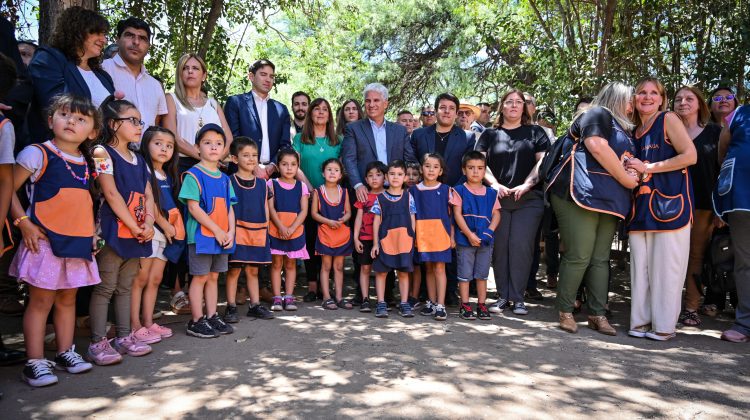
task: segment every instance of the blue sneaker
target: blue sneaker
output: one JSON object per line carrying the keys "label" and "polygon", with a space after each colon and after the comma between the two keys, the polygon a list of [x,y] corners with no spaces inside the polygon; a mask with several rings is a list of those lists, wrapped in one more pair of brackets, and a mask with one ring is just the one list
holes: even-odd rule
{"label": "blue sneaker", "polygon": [[388,306],[386,302],[382,301],[377,303],[375,314],[376,318],[387,318],[388,316]]}
{"label": "blue sneaker", "polygon": [[429,300],[427,300],[424,305],[420,311],[420,315],[427,316],[431,316],[435,314],[435,307],[433,303]]}
{"label": "blue sneaker", "polygon": [[407,302],[410,306],[412,310],[412,311],[418,307],[419,305],[419,299],[410,296],[407,301]]}
{"label": "blue sneaker", "polygon": [[399,314],[403,317],[409,318],[414,316],[411,305],[407,302],[401,302],[399,308]]}

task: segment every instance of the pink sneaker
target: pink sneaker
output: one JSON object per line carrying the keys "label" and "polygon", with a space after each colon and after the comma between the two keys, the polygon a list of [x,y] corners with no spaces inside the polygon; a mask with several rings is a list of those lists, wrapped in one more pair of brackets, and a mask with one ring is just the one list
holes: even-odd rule
{"label": "pink sneaker", "polygon": [[149,354],[153,349],[148,345],[139,341],[135,338],[134,333],[132,333],[125,337],[114,339],[114,349],[121,354],[126,354],[137,357]]}
{"label": "pink sneaker", "polygon": [[160,336],[162,339],[171,337],[173,335],[173,331],[169,328],[154,323],[147,329],[151,332]]}
{"label": "pink sneaker", "polygon": [[146,327],[142,327],[132,333],[133,336],[140,342],[146,344],[152,344],[157,343],[161,341],[161,336],[158,334],[156,334]]}
{"label": "pink sneaker", "polygon": [[122,357],[110,344],[109,340],[103,337],[100,341],[90,344],[86,353],[85,358],[89,361],[101,366],[116,364],[122,361]]}

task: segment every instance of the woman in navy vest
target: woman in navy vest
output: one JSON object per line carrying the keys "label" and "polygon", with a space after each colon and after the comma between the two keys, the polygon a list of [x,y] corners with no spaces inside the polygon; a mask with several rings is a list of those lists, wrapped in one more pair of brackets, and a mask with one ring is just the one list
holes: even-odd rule
{"label": "woman in navy vest", "polygon": [[576,292],[584,281],[588,292],[588,326],[604,334],[615,335],[616,331],[608,322],[605,316],[609,276],[609,257],[618,219],[624,219],[631,208],[631,190],[638,186],[637,173],[626,171],[623,163],[634,156],[634,147],[630,133],[633,126],[627,115],[632,112],[632,88],[618,82],[612,82],[602,89],[589,107],[578,114],[569,130],[570,134],[575,140],[572,152],[557,168],[553,168],[548,190],[551,194],[551,202],[559,224],[561,240],[567,246],[561,260],[557,290],[560,329],[573,333],[577,331],[577,325],[573,317]]}
{"label": "woman in navy vest", "polygon": [[636,158],[627,161],[627,168],[634,169],[641,175],[641,184],[637,191],[628,229],[631,254],[631,311],[629,335],[663,341],[673,338],[681,306],[681,293],[687,269],[694,204],[692,189],[688,167],[696,163],[697,157],[696,149],[679,116],[666,110],[668,103],[666,92],[662,84],[656,78],[646,78],[639,82],[635,90],[635,132]]}
{"label": "woman in navy vest", "polygon": [[737,109],[722,133],[719,142],[719,158],[726,156],[722,164],[717,187],[713,195],[714,210],[730,227],[730,233],[734,250],[734,275],[738,297],[735,322],[730,329],[723,332],[721,339],[733,342],[750,342],[750,105],[744,105]]}

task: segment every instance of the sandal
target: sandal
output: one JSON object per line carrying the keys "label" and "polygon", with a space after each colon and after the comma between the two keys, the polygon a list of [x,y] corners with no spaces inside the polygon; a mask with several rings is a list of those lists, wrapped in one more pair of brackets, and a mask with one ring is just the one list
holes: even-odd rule
{"label": "sandal", "polygon": [[707,305],[703,305],[700,309],[700,313],[707,316],[712,317],[716,317],[719,313],[719,311],[717,305],[713,304],[709,304]]}
{"label": "sandal", "polygon": [[699,326],[703,323],[698,315],[697,311],[691,311],[686,309],[683,310],[678,319],[678,321],[685,326]]}
{"label": "sandal", "polygon": [[334,310],[338,309],[336,303],[333,299],[327,299],[322,303],[322,307],[327,310]]}
{"label": "sandal", "polygon": [[346,299],[342,299],[338,301],[336,305],[340,308],[344,309],[351,310],[353,307],[352,303],[348,300]]}

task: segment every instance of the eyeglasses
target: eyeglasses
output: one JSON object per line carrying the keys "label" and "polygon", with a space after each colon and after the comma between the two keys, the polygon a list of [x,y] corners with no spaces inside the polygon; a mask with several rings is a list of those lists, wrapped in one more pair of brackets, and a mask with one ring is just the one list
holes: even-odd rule
{"label": "eyeglasses", "polygon": [[433,111],[424,111],[420,114],[423,116],[434,116],[435,114],[435,112]]}
{"label": "eyeglasses", "polygon": [[731,94],[727,94],[729,95],[723,95],[725,96],[719,95],[713,96],[712,99],[715,102],[721,102],[725,100],[727,101],[731,101],[735,99],[735,95]]}
{"label": "eyeglasses", "polygon": [[118,121],[128,121],[134,126],[139,126],[143,127],[145,124],[145,122],[135,117],[126,117],[124,118],[116,118],[113,120]]}
{"label": "eyeglasses", "polygon": [[459,110],[457,113],[457,115],[473,115],[473,111],[467,110]]}
{"label": "eyeglasses", "polygon": [[515,105],[520,106],[524,105],[525,102],[520,100],[506,100],[503,104],[507,106],[511,106]]}

